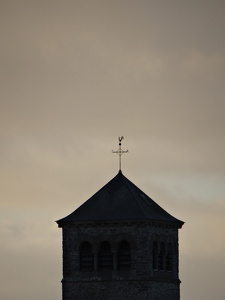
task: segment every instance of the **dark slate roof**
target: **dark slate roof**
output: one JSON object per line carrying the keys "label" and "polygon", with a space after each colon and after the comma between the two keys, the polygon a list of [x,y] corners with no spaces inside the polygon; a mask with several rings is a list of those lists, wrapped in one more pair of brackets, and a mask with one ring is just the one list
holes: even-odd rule
{"label": "dark slate roof", "polygon": [[120,170],[117,175],[90,198],[72,213],[66,217],[57,221],[59,226],[69,222],[99,221],[125,220],[142,221],[146,220],[159,221],[163,221],[175,223],[179,227],[183,226],[183,222],[175,218],[168,213],[123,175]]}

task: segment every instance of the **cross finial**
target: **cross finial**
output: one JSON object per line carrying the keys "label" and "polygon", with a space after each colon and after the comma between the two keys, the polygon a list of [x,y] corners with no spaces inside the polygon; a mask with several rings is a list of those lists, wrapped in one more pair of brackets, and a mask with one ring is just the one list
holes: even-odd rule
{"label": "cross finial", "polygon": [[125,138],[122,136],[118,138],[119,142],[119,149],[117,151],[113,151],[112,149],[112,153],[117,153],[119,156],[119,170],[121,170],[121,157],[123,153],[128,153],[128,150],[122,150],[121,146],[122,142],[122,140]]}

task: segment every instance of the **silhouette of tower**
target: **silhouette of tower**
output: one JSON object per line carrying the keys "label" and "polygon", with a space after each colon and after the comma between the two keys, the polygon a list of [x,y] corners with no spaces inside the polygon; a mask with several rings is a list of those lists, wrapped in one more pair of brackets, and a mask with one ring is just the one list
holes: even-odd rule
{"label": "silhouette of tower", "polygon": [[63,232],[63,277],[62,282],[63,300],[180,300],[178,232],[184,223],[170,215],[122,174],[121,167],[121,155],[129,151],[121,148],[123,137],[119,137],[119,149],[113,152],[119,154],[119,171],[117,175],[82,205],[68,216],[56,222]]}
{"label": "silhouette of tower", "polygon": [[175,218],[168,213],[123,175],[120,169],[118,174],[95,194],[71,214],[57,222],[63,233],[63,277],[62,282],[63,300],[163,300],[180,300],[180,282],[178,274],[179,266],[178,235],[178,229],[182,227],[183,222]]}

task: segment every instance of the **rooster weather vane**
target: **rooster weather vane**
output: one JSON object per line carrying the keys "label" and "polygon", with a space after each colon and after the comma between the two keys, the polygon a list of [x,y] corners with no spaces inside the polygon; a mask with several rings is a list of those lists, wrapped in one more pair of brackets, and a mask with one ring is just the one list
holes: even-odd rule
{"label": "rooster weather vane", "polygon": [[125,138],[122,136],[118,138],[119,142],[119,149],[117,151],[113,151],[112,149],[112,153],[115,153],[119,155],[119,170],[121,170],[121,157],[123,153],[128,153],[128,150],[124,150],[121,148],[122,140]]}

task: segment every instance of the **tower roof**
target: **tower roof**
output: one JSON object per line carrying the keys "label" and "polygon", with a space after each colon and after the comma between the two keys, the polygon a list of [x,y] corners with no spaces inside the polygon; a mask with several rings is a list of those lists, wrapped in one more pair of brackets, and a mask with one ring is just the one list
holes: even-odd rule
{"label": "tower roof", "polygon": [[73,222],[100,221],[120,221],[124,220],[133,221],[161,221],[175,224],[179,229],[184,223],[172,216],[168,213],[136,186],[119,171],[119,173],[96,193],[73,212],[69,215],[57,221],[60,228],[63,224]]}

